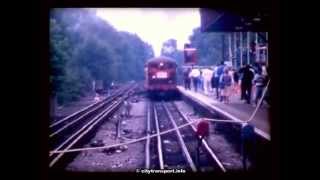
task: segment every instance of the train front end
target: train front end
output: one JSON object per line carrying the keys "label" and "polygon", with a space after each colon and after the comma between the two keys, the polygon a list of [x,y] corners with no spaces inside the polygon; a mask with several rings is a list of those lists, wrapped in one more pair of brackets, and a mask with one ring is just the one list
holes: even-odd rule
{"label": "train front end", "polygon": [[161,57],[157,58],[154,58],[148,61],[145,67],[145,78],[146,76],[145,83],[145,87],[147,91],[149,97],[153,99],[172,99],[178,96],[177,85],[177,65],[175,61],[173,59],[165,57]]}

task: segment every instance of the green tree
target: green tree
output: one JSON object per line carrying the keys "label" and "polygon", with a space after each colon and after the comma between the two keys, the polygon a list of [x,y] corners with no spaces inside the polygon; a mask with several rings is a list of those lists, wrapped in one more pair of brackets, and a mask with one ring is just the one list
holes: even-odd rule
{"label": "green tree", "polygon": [[120,32],[115,29],[107,22],[96,16],[94,11],[86,9],[55,9],[50,12],[50,61],[51,66],[50,81],[52,88],[52,93],[58,96],[58,104],[63,104],[75,100],[89,92],[92,88],[91,85],[93,80],[102,80],[107,86],[111,81],[124,82],[134,80],[143,80],[144,76],[144,65],[146,61],[154,55],[152,46],[142,41],[137,35],[126,32]]}
{"label": "green tree", "polygon": [[210,65],[217,64],[223,60],[223,43],[227,43],[223,41],[223,33],[212,32],[208,33],[204,33],[200,32],[200,28],[196,28],[193,30],[193,34],[189,37],[190,42],[193,47],[197,48],[199,65]]}

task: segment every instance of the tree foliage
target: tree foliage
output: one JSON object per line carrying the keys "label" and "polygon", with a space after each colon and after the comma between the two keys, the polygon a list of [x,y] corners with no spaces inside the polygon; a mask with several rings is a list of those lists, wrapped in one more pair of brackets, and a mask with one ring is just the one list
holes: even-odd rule
{"label": "tree foliage", "polygon": [[93,80],[102,80],[107,87],[111,81],[122,82],[133,80],[142,80],[144,76],[143,71],[145,61],[154,56],[152,46],[142,41],[137,35],[126,32],[119,32],[109,24],[95,15],[95,12],[87,9],[53,9],[50,15],[50,63],[51,67],[50,80],[53,95],[57,96],[58,103],[63,104],[77,99],[92,89],[91,85]]}
{"label": "tree foliage", "polygon": [[193,47],[197,48],[198,52],[198,61],[199,65],[210,65],[217,64],[223,60],[223,43],[227,44],[223,41],[223,33],[212,32],[208,33],[204,33],[200,32],[200,28],[197,28],[193,30],[193,34],[189,37],[190,42]]}

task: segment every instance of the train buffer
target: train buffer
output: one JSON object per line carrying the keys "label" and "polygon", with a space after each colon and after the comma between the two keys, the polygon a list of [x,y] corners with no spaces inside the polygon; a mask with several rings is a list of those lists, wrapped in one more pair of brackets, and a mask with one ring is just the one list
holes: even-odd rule
{"label": "train buffer", "polygon": [[[217,112],[225,116],[229,119],[241,122],[241,121],[245,121],[250,119],[250,117],[255,109],[253,105],[246,104],[240,100],[238,96],[230,98],[230,103],[226,104],[219,101],[215,98],[214,93],[210,95],[206,95],[200,92],[195,92],[192,90],[186,90],[181,86],[177,86],[178,89],[183,96],[188,98]],[[270,124],[268,114],[268,107],[263,106],[258,109],[253,119],[249,123],[255,127],[255,132],[259,135],[268,140],[271,140],[270,135]]]}

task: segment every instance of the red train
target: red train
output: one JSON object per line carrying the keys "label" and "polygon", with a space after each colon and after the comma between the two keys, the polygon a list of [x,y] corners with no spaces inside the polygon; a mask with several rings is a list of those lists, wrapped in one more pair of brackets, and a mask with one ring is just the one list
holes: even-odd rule
{"label": "red train", "polygon": [[167,57],[157,57],[155,58],[149,59],[145,65],[145,83],[144,85],[147,91],[149,97],[154,98],[171,98],[178,97],[179,94],[177,90],[177,64],[174,59]]}

